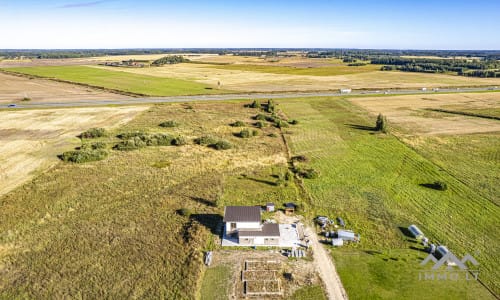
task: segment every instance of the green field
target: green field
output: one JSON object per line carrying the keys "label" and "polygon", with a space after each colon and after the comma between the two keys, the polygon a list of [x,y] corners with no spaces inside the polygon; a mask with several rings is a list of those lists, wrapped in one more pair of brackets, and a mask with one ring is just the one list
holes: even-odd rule
{"label": "green field", "polygon": [[[334,258],[346,267],[338,267],[348,293],[356,298],[361,292],[367,298],[376,298],[380,291],[387,298],[398,299],[398,290],[412,291],[429,290],[426,282],[414,281],[415,277],[398,276],[391,280],[384,280],[382,276],[390,276],[392,268],[400,268],[385,257],[371,256],[353,259],[360,256],[367,251],[400,252],[406,253],[407,249],[414,248],[398,274],[412,276],[419,266],[418,258],[425,255],[420,246],[407,239],[399,227],[406,227],[411,224],[417,224],[432,241],[447,245],[460,258],[467,252],[473,254],[480,262],[480,279],[498,293],[498,258],[500,254],[496,246],[499,235],[500,212],[498,206],[488,199],[481,196],[473,189],[417,153],[391,135],[375,134],[370,130],[376,120],[368,118],[366,113],[343,99],[322,98],[279,102],[281,107],[288,116],[302,121],[288,137],[294,155],[305,155],[310,158],[312,166],[322,173],[318,179],[304,181],[313,199],[311,205],[317,214],[343,217],[350,228],[361,234],[362,242],[334,252]],[[443,283],[438,287],[443,290],[443,295],[476,295],[481,298],[490,298],[488,292],[478,284],[448,286]],[[437,191],[420,185],[438,180],[446,182],[449,187],[447,191]],[[350,262],[366,266],[364,268],[350,267]],[[409,292],[409,298],[422,294]],[[490,169],[495,166],[489,161]],[[399,278],[402,282],[394,284]]]}
{"label": "green field", "polygon": [[9,68],[5,70],[31,75],[57,79],[67,81],[121,91],[152,96],[170,96],[224,93],[225,91],[203,84],[185,80],[172,78],[162,78],[151,76],[134,74],[127,72],[113,71],[84,66],[49,66],[47,67],[25,67]]}
{"label": "green field", "polygon": [[231,282],[231,271],[229,266],[220,265],[215,267],[207,269],[204,276],[203,281],[201,288],[200,299],[202,300],[225,299],[229,299],[229,289]]}
{"label": "green field", "polygon": [[212,65],[211,67],[219,69],[232,70],[247,71],[267,73],[278,74],[299,75],[322,76],[330,76],[350,74],[355,74],[376,71],[380,70],[380,66],[374,65],[356,66],[338,65],[334,66],[316,67],[308,68],[304,67],[277,66],[265,65],[237,64],[233,64],[229,65]]}
{"label": "green field", "polygon": [[293,300],[308,300],[312,299],[317,300],[326,300],[326,297],[323,291],[321,286],[308,286],[301,288],[294,293],[291,298]]}

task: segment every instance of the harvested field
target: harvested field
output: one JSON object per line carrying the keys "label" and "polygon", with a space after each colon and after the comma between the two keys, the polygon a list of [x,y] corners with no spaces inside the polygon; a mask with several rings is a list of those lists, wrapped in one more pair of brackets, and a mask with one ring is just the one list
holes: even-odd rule
{"label": "harvested field", "polygon": [[[493,78],[476,78],[437,74],[398,72],[366,71],[356,74],[329,76],[297,75],[290,74],[296,68],[286,67],[278,67],[284,74],[266,73],[276,67],[256,66],[241,71],[237,68],[246,68],[239,65],[221,66],[206,64],[199,64],[183,63],[169,66],[146,68],[119,68],[120,71],[150,76],[166,78],[177,78],[215,86],[220,82],[223,89],[238,92],[272,92],[295,91],[313,91],[336,90],[340,88],[367,89],[408,88],[460,86],[491,85],[500,85],[500,80]],[[92,67],[115,71],[118,68],[99,66]],[[310,68],[306,72],[322,72],[322,68]],[[330,69],[335,68],[330,66],[325,68]],[[263,68],[261,73],[257,68]],[[346,68],[357,68],[355,67],[342,67]],[[236,68],[235,71],[229,68]]]}
{"label": "harvested field", "polygon": [[129,121],[139,112],[148,107],[120,107],[118,108],[87,108],[67,109],[0,111],[0,196],[12,190],[42,170],[58,162],[56,155],[73,148],[80,143],[76,135],[90,127],[112,127],[121,125]]}
{"label": "harvested field", "polygon": [[48,80],[35,78],[31,79],[24,77],[9,75],[0,72],[0,104],[15,103],[21,102],[26,97],[30,99],[28,103],[51,102],[66,102],[77,101],[87,99],[124,99],[129,97],[121,95],[115,93],[105,92],[101,90]]}
{"label": "harvested field", "polygon": [[487,114],[490,110],[493,116],[500,107],[500,93],[480,93],[413,95],[403,96],[379,97],[363,97],[350,99],[350,101],[362,107],[374,115],[380,113],[384,114],[388,118],[389,122],[402,128],[406,132],[410,134],[422,134],[431,135],[446,134],[450,135],[457,134],[483,133],[500,131],[500,121],[496,120],[441,112],[429,111],[425,109],[452,109],[456,111],[471,112]]}

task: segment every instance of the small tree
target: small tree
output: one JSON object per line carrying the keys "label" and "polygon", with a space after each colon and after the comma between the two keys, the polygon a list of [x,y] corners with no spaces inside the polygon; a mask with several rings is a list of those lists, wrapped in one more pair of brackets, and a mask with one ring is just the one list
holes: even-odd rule
{"label": "small tree", "polygon": [[384,133],[388,132],[387,131],[387,121],[386,117],[381,114],[379,114],[377,118],[376,123],[375,129],[376,131],[380,131]]}

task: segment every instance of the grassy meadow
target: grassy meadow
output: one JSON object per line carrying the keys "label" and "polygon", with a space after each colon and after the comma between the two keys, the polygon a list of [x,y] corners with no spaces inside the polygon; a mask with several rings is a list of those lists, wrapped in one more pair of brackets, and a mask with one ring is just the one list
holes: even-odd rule
{"label": "grassy meadow", "polygon": [[[408,298],[418,297],[432,286],[439,287],[446,298],[490,298],[489,293],[476,282],[467,285],[423,282],[418,280],[419,263],[426,254],[419,245],[406,237],[400,227],[405,228],[410,224],[417,224],[432,241],[444,244],[461,258],[466,253],[472,253],[481,264],[479,278],[498,293],[498,250],[496,246],[499,235],[498,227],[500,212],[498,206],[478,193],[475,186],[466,184],[438,166],[430,159],[424,157],[391,135],[377,134],[372,131],[375,119],[369,118],[365,111],[357,108],[345,99],[317,98],[280,101],[280,108],[291,118],[300,120],[300,124],[287,137],[294,155],[304,155],[311,160],[311,165],[321,173],[320,177],[314,180],[306,180],[305,185],[314,200],[310,205],[318,215],[339,216],[343,217],[348,227],[361,234],[361,243],[339,249],[332,249],[342,279],[348,293],[353,298],[376,298],[381,294],[385,298],[400,299],[399,291],[408,291]],[[448,191],[437,191],[421,185],[441,180],[448,184]],[[495,167],[490,160],[481,166]],[[373,251],[383,253],[380,255],[364,255]],[[468,172],[468,165],[462,165],[462,172]]]}
{"label": "grassy meadow", "polygon": [[[280,133],[278,129],[270,126],[258,130],[258,136],[242,139],[233,135],[244,127],[236,128],[228,125],[238,120],[245,122],[247,128],[251,128],[256,109],[245,108],[241,104],[177,104],[152,106],[130,122],[110,131],[108,136],[97,139],[107,144],[110,154],[105,160],[83,164],[61,163],[6,195],[0,198],[0,298],[148,298],[193,299],[199,295],[204,269],[202,262],[202,251],[216,247],[211,233],[218,233],[223,210],[221,203],[232,204],[232,195],[243,195],[233,204],[240,203],[246,197],[255,201],[251,191],[259,188],[262,204],[268,199],[285,199],[295,189],[292,181],[280,186],[271,185],[286,164],[285,147],[280,138],[267,135]],[[137,130],[166,133],[184,136],[189,143],[181,146],[147,147],[139,150],[123,152],[109,149],[118,141],[117,134]],[[227,140],[234,145],[232,149],[220,151],[192,143],[193,139],[207,134]],[[162,128],[157,125],[168,120],[174,120],[179,126],[172,128]],[[243,173],[249,175],[240,180]]]}
{"label": "grassy meadow", "polygon": [[9,68],[5,70],[31,75],[56,79],[121,91],[152,96],[168,96],[191,95],[220,93],[224,93],[223,89],[218,91],[217,87],[186,80],[174,78],[160,78],[146,75],[134,74],[127,72],[108,70],[83,66],[45,66],[43,67],[23,67]]}

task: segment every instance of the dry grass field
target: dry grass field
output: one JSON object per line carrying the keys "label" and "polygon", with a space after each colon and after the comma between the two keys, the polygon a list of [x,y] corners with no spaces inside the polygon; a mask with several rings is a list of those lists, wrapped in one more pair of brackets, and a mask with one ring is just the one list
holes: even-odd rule
{"label": "dry grass field", "polygon": [[89,99],[123,99],[127,96],[102,91],[86,87],[36,78],[32,79],[25,77],[14,76],[0,73],[0,104],[20,103],[26,97],[30,99],[29,103],[49,102],[74,101]]}
{"label": "dry grass field", "polygon": [[12,190],[30,178],[58,162],[56,155],[78,146],[79,140],[75,136],[90,127],[116,127],[129,121],[138,113],[148,107],[126,107],[106,108],[88,108],[33,110],[0,111],[0,196]]}
{"label": "dry grass field", "polygon": [[[223,69],[229,66],[221,66],[205,64],[195,64],[186,63],[161,67],[143,68],[118,68],[124,72],[167,78],[176,78],[193,81],[213,86],[220,82],[223,89],[239,92],[272,92],[301,91],[313,91],[336,90],[340,88],[367,89],[372,89],[438,87],[451,86],[500,85],[500,80],[493,78],[472,78],[438,74],[399,72],[391,72],[373,71],[353,74],[330,76],[320,76],[285,74],[278,74],[247,70],[239,70]],[[92,66],[98,68],[104,68],[110,70],[116,70],[116,68],[99,66]],[[234,64],[228,67],[239,67]]]}
{"label": "dry grass field", "polygon": [[491,112],[495,113],[500,107],[500,93],[465,93],[463,94],[448,94],[393,96],[389,97],[362,97],[349,99],[350,101],[362,107],[374,115],[380,113],[384,114],[388,118],[390,122],[405,129],[411,134],[441,135],[444,134],[463,134],[493,132],[500,131],[500,121],[489,119],[430,111],[425,109],[449,109],[454,111],[473,112],[479,111],[487,115]]}

